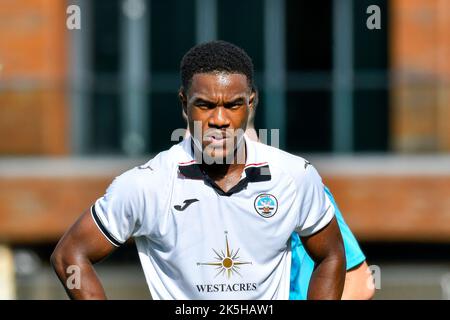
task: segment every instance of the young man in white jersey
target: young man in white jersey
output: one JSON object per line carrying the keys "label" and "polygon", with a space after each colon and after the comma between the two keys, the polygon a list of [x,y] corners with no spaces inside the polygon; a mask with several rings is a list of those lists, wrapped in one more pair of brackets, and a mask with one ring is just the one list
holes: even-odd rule
{"label": "young man in white jersey", "polygon": [[[196,46],[188,51],[181,61],[182,86],[179,95],[187,117],[191,137],[161,153],[144,165],[130,170],[115,179],[104,195],[65,234],[56,247],[51,259],[54,268],[70,297],[76,299],[106,299],[103,288],[92,266],[133,236],[150,291],[154,299],[289,299],[291,259],[290,237],[293,231],[298,232],[304,246],[316,265],[309,284],[308,299],[340,299],[343,291],[346,264],[343,241],[334,215],[334,207],[326,195],[321,179],[316,170],[304,159],[246,138],[244,133],[256,94],[253,83],[253,63],[242,49],[224,41],[215,41]],[[69,265],[77,265],[81,272],[81,285],[79,289],[68,288],[66,270]]]}

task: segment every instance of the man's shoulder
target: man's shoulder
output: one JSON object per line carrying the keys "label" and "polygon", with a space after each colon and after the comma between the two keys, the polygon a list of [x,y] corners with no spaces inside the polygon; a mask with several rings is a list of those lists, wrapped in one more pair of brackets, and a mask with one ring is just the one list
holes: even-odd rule
{"label": "man's shoulder", "polygon": [[153,186],[156,187],[162,183],[169,181],[178,162],[182,151],[178,145],[174,145],[169,149],[161,152],[156,155],[147,162],[130,169],[117,176],[115,180],[119,181],[123,185],[128,185],[132,188],[139,188],[144,186],[148,188]]}
{"label": "man's shoulder", "polygon": [[139,170],[145,170],[147,169],[154,173],[159,172],[157,173],[163,172],[172,171],[179,162],[184,159],[184,152],[181,144],[177,144],[168,149],[160,152],[147,162],[141,165],[136,167]]}
{"label": "man's shoulder", "polygon": [[311,167],[311,163],[306,159],[300,156],[287,152],[276,147],[271,146],[261,143],[257,143],[257,150],[258,154],[261,159],[266,159],[270,167],[282,173],[284,173],[297,178],[306,174]]}

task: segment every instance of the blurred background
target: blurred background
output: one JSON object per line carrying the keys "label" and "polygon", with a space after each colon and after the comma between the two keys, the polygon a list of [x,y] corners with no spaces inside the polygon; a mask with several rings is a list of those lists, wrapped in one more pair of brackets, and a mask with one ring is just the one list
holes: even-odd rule
{"label": "blurred background", "polygon": [[[184,126],[176,93],[180,84],[178,70],[181,57],[194,44],[214,39],[224,39],[243,47],[253,59],[261,98],[255,125],[259,128],[280,128],[281,148],[309,159],[317,168],[334,195],[349,225],[359,240],[377,279],[376,299],[450,299],[450,0],[444,0],[54,0],[0,0],[0,299],[66,299],[65,293],[49,265],[49,257],[56,243],[68,226],[104,192],[114,176],[148,159],[173,144],[170,137],[173,130]],[[96,268],[110,298],[127,299],[146,299],[150,297],[133,243],[128,243]],[[81,29],[77,29],[77,11]]]}

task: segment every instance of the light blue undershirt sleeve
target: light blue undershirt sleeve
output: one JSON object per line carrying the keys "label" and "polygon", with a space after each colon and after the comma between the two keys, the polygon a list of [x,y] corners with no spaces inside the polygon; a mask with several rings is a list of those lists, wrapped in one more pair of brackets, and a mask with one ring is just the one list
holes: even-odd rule
{"label": "light blue undershirt sleeve", "polygon": [[[292,256],[290,282],[290,300],[306,300],[310,279],[314,269],[314,261],[310,258],[302,244],[298,235],[295,231],[291,237],[291,244]],[[335,214],[342,236],[344,244],[347,264],[346,263],[347,270],[349,270],[364,262],[366,258],[361,249],[357,241],[344,219],[329,189],[325,186],[325,192],[334,206],[335,208]]]}

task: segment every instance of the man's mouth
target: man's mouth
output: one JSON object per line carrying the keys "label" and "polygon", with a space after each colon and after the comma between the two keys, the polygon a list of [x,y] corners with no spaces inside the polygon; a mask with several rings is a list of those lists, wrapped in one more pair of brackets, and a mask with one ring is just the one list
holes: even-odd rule
{"label": "man's mouth", "polygon": [[213,133],[204,137],[204,141],[208,143],[208,145],[224,145],[229,138],[230,137],[225,134],[219,133]]}

